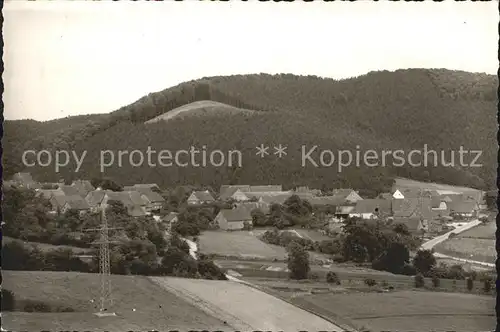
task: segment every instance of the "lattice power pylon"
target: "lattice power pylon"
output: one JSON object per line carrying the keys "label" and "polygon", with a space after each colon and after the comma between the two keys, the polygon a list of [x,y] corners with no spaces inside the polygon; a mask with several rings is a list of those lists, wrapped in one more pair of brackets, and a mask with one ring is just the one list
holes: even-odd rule
{"label": "lattice power pylon", "polygon": [[101,224],[99,228],[93,229],[88,229],[85,231],[98,231],[100,234],[100,238],[98,242],[94,242],[94,244],[99,244],[99,263],[100,285],[100,309],[98,315],[115,315],[111,310],[113,305],[112,290],[112,285],[110,276],[111,272],[110,265],[110,257],[109,244],[116,242],[114,241],[109,241],[109,230],[118,230],[119,228],[109,228],[105,211],[105,207],[102,207],[100,215],[101,219]]}

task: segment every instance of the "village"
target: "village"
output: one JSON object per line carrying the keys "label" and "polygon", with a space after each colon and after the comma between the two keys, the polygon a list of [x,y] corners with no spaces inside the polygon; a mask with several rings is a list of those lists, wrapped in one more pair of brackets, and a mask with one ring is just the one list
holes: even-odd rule
{"label": "village", "polygon": [[[186,202],[187,206],[209,206],[217,202],[230,203],[231,209],[221,209],[212,222],[212,228],[228,231],[248,230],[253,224],[252,211],[258,210],[264,214],[268,214],[273,204],[282,204],[292,196],[297,196],[314,207],[334,207],[320,217],[332,229],[337,229],[344,219],[356,217],[367,221],[382,218],[398,223],[404,223],[412,233],[423,235],[440,233],[449,229],[447,225],[455,220],[479,218],[480,211],[487,209],[484,193],[478,190],[460,191],[413,188],[393,188],[392,192],[381,193],[375,198],[363,198],[354,189],[335,189],[329,193],[324,193],[319,190],[306,187],[298,187],[291,190],[283,190],[282,185],[222,185],[218,193],[207,190],[199,191],[194,190],[189,195]],[[138,217],[153,215],[157,221],[165,222],[170,227],[176,220],[177,211],[171,211],[165,215],[160,215],[165,201],[160,187],[155,184],[136,184],[123,187],[122,191],[103,190],[102,188],[94,188],[89,180],[77,180],[68,185],[61,183],[40,183],[34,180],[30,173],[16,173],[10,181],[5,181],[3,186],[15,186],[22,188],[34,189],[37,194],[49,200],[53,214],[63,214],[72,209],[81,214],[98,212],[111,201],[121,202],[131,216]]]}

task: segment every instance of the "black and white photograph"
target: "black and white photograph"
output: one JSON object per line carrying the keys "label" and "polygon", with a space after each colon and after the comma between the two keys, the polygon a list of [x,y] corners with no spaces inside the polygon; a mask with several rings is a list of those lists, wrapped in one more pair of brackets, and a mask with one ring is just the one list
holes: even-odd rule
{"label": "black and white photograph", "polygon": [[294,1],[124,1],[6,0],[3,4],[3,73],[1,326],[3,331],[22,332],[258,331],[405,332],[493,332],[496,327],[496,248],[498,128],[498,1]]}

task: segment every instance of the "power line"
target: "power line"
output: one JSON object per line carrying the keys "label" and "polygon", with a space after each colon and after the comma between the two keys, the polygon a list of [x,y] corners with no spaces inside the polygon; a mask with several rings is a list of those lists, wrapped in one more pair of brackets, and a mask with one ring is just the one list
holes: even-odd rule
{"label": "power line", "polygon": [[122,228],[112,228],[108,227],[107,217],[106,216],[105,207],[103,206],[100,213],[101,224],[99,228],[91,229],[87,229],[84,231],[99,231],[100,235],[100,240],[92,243],[99,244],[99,263],[100,285],[100,310],[98,315],[115,315],[109,310],[113,307],[112,286],[110,275],[111,274],[110,267],[110,259],[109,244],[117,242],[115,241],[109,241],[109,230],[118,230]]}

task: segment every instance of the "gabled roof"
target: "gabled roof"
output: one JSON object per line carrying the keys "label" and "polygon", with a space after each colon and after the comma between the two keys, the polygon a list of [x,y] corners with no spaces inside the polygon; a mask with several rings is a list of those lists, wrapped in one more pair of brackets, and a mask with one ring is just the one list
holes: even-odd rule
{"label": "gabled roof", "polygon": [[81,194],[79,195],[85,196],[91,191],[95,189],[92,185],[90,181],[86,180],[76,180],[72,182],[71,186],[75,188]]}
{"label": "gabled roof", "polygon": [[377,196],[379,200],[380,199],[391,200],[393,199],[393,194],[389,193],[382,193]]}
{"label": "gabled roof", "polygon": [[[264,203],[269,204],[283,204],[294,194],[288,193],[275,193],[271,194],[265,193],[268,195],[264,195],[261,193],[259,193],[258,199]],[[250,198],[251,196],[246,195]],[[256,197],[258,196],[253,196]]]}
{"label": "gabled roof", "polygon": [[263,212],[263,213],[267,213],[269,210],[269,206],[267,203],[251,202],[240,202],[242,203],[237,203],[237,208],[245,208],[250,214],[253,210],[257,209]]}
{"label": "gabled roof", "polygon": [[211,192],[205,191],[195,191],[191,193],[200,201],[205,202],[211,202],[215,201],[215,200],[210,193]]}
{"label": "gabled roof", "polygon": [[163,221],[168,222],[170,222],[175,219],[178,215],[179,214],[175,212],[171,212],[163,218]]}
{"label": "gabled roof", "polygon": [[158,193],[151,190],[147,188],[137,188],[134,190],[138,192],[142,195],[146,196],[146,197],[150,202],[154,203],[163,202],[165,201],[163,197]]}
{"label": "gabled roof", "polygon": [[364,213],[385,214],[391,214],[392,200],[376,199],[365,199],[357,202],[352,212],[351,213]]}
{"label": "gabled roof", "polygon": [[449,206],[450,212],[461,213],[471,213],[477,208],[477,204],[475,201],[465,200],[455,200],[451,202],[450,201]]}
{"label": "gabled roof", "polygon": [[86,210],[90,208],[90,207],[86,201],[81,196],[75,195],[77,196],[72,196],[66,197],[66,205],[68,205],[70,209],[81,210]]}
{"label": "gabled roof", "polygon": [[73,196],[77,195],[82,196],[82,194],[76,189],[78,188],[68,185],[60,185],[59,188],[66,196]]}
{"label": "gabled roof", "polygon": [[106,195],[108,196],[108,200],[113,200],[122,202],[124,206],[129,207],[136,206],[140,207],[144,205],[145,205],[145,203],[142,199],[138,191],[124,191],[120,192],[106,191]]}
{"label": "gabled roof", "polygon": [[323,205],[340,206],[347,205],[349,204],[343,196],[339,195],[335,195],[331,196],[327,196],[315,197],[310,200],[309,201],[311,205]]}
{"label": "gabled roof", "polygon": [[247,185],[222,185],[220,188],[219,194],[219,198],[222,200],[226,200],[230,198],[237,190],[239,190],[243,192],[248,192],[251,186]]}
{"label": "gabled roof", "polygon": [[63,195],[53,195],[50,199],[50,201],[53,206],[53,208],[62,208],[66,202],[68,197],[69,196]]}
{"label": "gabled roof", "polygon": [[392,210],[394,218],[421,218],[428,220],[432,219],[433,215],[431,206],[432,206],[430,198],[423,197],[421,198],[407,198],[399,200],[392,200]]}
{"label": "gabled roof", "polygon": [[351,189],[346,189],[340,188],[342,189],[335,189],[332,191],[332,195],[335,196],[346,198],[348,196],[355,190]]}
{"label": "gabled roof", "polygon": [[250,186],[250,187],[248,191],[251,192],[281,192],[282,190],[282,185],[261,185],[257,186]]}
{"label": "gabled roof", "polygon": [[13,180],[17,182],[21,182],[24,184],[31,184],[35,182],[32,177],[30,173],[22,172],[18,172],[13,176]]}
{"label": "gabled roof", "polygon": [[41,189],[37,191],[37,193],[38,195],[44,198],[49,199],[54,195],[64,195],[64,193],[62,190],[58,189]]}
{"label": "gabled roof", "polygon": [[95,190],[90,192],[89,192],[85,198],[85,199],[89,205],[89,206],[94,207],[98,206],[102,201],[104,198],[106,194],[106,191],[102,190]]}
{"label": "gabled roof", "polygon": [[248,210],[244,208],[237,208],[235,209],[224,209],[219,212],[226,220],[228,222],[236,222],[247,221],[251,221],[252,219],[250,212],[248,212]]}

